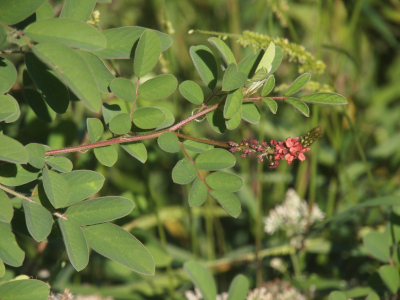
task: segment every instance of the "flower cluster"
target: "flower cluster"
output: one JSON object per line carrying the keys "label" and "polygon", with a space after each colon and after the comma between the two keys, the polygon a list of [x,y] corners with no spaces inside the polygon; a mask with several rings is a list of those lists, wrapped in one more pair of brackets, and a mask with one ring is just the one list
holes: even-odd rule
{"label": "flower cluster", "polygon": [[279,160],[286,160],[290,165],[296,157],[303,162],[306,158],[303,153],[311,149],[308,147],[317,139],[322,136],[322,130],[320,127],[316,127],[305,135],[304,137],[297,137],[293,138],[289,137],[283,142],[278,142],[272,139],[269,146],[266,142],[259,141],[252,139],[244,139],[238,144],[230,141],[229,144],[232,148],[229,150],[233,153],[239,151],[244,153],[240,156],[243,158],[250,154],[257,153],[258,162],[262,162],[264,158],[268,159],[270,168],[276,168],[279,164]]}
{"label": "flower cluster", "polygon": [[310,209],[306,201],[302,200],[293,189],[289,189],[286,194],[286,197],[284,203],[275,207],[275,209],[270,211],[269,216],[264,219],[265,227],[265,232],[271,235],[280,230],[284,231],[289,238],[292,246],[298,248],[301,246],[303,238],[309,227],[315,223],[315,222],[323,220],[325,215],[315,203]]}

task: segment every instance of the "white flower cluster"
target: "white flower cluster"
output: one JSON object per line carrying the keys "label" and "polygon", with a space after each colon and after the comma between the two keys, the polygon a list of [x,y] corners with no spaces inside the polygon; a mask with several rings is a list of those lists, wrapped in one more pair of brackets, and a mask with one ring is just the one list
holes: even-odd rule
{"label": "white flower cluster", "polygon": [[268,217],[264,218],[265,226],[265,232],[271,235],[280,230],[284,231],[289,238],[291,238],[291,245],[298,248],[302,239],[310,226],[316,222],[324,219],[325,215],[315,203],[310,209],[306,201],[300,199],[294,189],[288,189],[285,200],[283,204],[276,206],[274,210],[271,210]]}
{"label": "white flower cluster", "polygon": [[[271,281],[266,283],[266,287],[250,290],[246,299],[247,300],[305,300],[306,298],[301,294],[293,287],[291,286],[290,282],[286,281],[278,281]],[[196,287],[194,292],[189,290],[185,292],[186,300],[202,300],[203,298],[201,293]],[[217,295],[216,300],[227,300],[228,296],[228,293],[224,293],[220,295]]]}

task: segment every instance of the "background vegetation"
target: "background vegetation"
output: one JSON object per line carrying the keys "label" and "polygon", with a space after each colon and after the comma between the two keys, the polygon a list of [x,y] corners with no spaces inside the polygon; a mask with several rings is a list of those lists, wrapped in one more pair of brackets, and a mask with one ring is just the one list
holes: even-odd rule
{"label": "background vegetation", "polygon": [[[75,168],[96,170],[107,178],[100,196],[119,195],[132,199],[137,206],[130,215],[116,222],[144,241],[155,258],[157,268],[155,277],[142,276],[93,252],[89,266],[79,273],[74,270],[59,246],[60,240],[50,243],[36,243],[29,237],[17,235],[26,250],[26,262],[22,268],[8,268],[3,281],[23,273],[50,282],[55,290],[63,291],[66,286],[74,293],[99,293],[119,299],[151,299],[182,298],[183,292],[192,286],[182,269],[183,262],[192,259],[201,260],[215,275],[219,292],[224,292],[235,275],[242,273],[249,279],[252,287],[278,278],[289,281],[306,296],[321,299],[334,290],[346,290],[348,298],[363,294],[354,287],[364,286],[380,264],[363,246],[363,237],[372,230],[383,231],[394,207],[385,205],[355,210],[342,218],[335,218],[311,230],[307,237],[315,243],[292,252],[288,237],[283,234],[268,235],[262,231],[264,224],[257,221],[258,212],[266,217],[271,209],[283,202],[287,189],[293,187],[300,197],[318,205],[328,219],[371,198],[400,195],[400,87],[398,80],[400,73],[399,38],[400,4],[398,0],[379,1],[369,0],[252,0],[248,1],[228,0],[199,1],[179,0],[113,0],[112,3],[98,3],[94,9],[100,12],[100,29],[133,25],[164,31],[171,35],[175,44],[164,54],[154,73],[168,72],[175,75],[179,82],[189,79],[200,81],[189,55],[189,46],[206,43],[210,35],[196,32],[202,30],[239,34],[246,30],[273,38],[281,38],[282,48],[287,46],[282,65],[275,74],[277,81],[291,83],[303,71],[312,71],[315,83],[308,86],[311,91],[325,90],[338,91],[350,102],[346,107],[311,106],[311,117],[307,118],[286,105],[280,105],[277,115],[272,115],[266,106],[259,106],[263,116],[259,125],[243,124],[237,129],[217,136],[206,123],[191,123],[182,130],[187,134],[223,141],[239,141],[243,138],[284,140],[288,136],[299,136],[320,124],[326,135],[309,151],[306,162],[284,163],[274,170],[257,163],[257,159],[238,159],[235,170],[246,182],[238,194],[243,210],[238,219],[234,219],[210,201],[200,208],[189,208],[187,202],[188,189],[172,183],[171,170],[181,156],[161,151],[155,140],[146,141],[149,159],[144,165],[121,151],[117,165],[109,169],[98,163],[92,152],[69,154]],[[33,141],[46,143],[55,149],[87,142],[84,118],[89,117],[83,106],[73,106],[49,126],[39,120],[28,105],[21,104],[22,117],[7,129],[7,134],[26,144]],[[191,114],[191,105],[176,91],[169,99],[157,102],[156,106],[167,107],[177,116],[183,118]],[[291,46],[290,42],[301,45],[327,66],[323,71],[302,61],[291,61],[300,50]],[[255,49],[237,43],[238,37],[227,37],[238,61]],[[122,77],[133,78],[132,60],[120,61],[114,67]],[[262,266],[258,267],[254,256],[257,232],[262,232]],[[286,267],[282,272],[269,264],[274,257],[280,257]],[[17,85],[13,87],[15,98],[24,103]],[[62,8],[62,1],[51,1],[56,12]],[[16,65],[24,63],[16,55],[9,57]],[[123,103],[117,99],[107,99],[108,103]],[[262,199],[262,209],[257,208],[257,199]]]}

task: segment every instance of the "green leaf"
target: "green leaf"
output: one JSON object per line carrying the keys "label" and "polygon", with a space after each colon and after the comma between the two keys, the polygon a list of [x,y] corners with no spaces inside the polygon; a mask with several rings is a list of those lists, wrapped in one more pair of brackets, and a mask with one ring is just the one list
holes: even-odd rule
{"label": "green leaf", "polygon": [[125,266],[139,273],[147,275],[154,275],[155,271],[155,265],[154,260],[149,251],[145,248],[141,242],[128,232],[113,224],[107,223],[100,224],[86,227],[83,230],[88,243],[96,252]]}
{"label": "green leaf", "polygon": [[374,257],[385,263],[389,262],[390,257],[390,253],[388,241],[385,235],[380,233],[376,231],[370,231],[363,239],[363,243],[369,253]]}
{"label": "green leaf", "polygon": [[13,233],[4,225],[0,222],[0,237],[1,235],[0,244],[0,259],[6,264],[14,267],[18,267],[22,265],[25,255],[24,251],[22,251],[17,242]]}
{"label": "green leaf", "polygon": [[144,163],[146,162],[148,157],[146,148],[144,144],[135,142],[136,143],[122,144],[121,145],[121,146],[125,151],[138,160],[142,163]]}
{"label": "green leaf", "polygon": [[263,68],[268,71],[270,71],[267,69],[269,69],[274,59],[275,55],[275,44],[272,42],[271,42],[265,52],[258,66],[257,65],[256,73],[259,69],[260,70]]}
{"label": "green leaf", "polygon": [[342,292],[338,291],[334,291],[329,294],[328,300],[347,300],[347,299],[346,295]]}
{"label": "green leaf", "polygon": [[198,153],[201,153],[215,147],[211,145],[191,140],[186,140],[183,144],[184,148],[191,151]]}
{"label": "green leaf", "polygon": [[218,77],[218,73],[217,64],[214,56],[212,52],[208,47],[201,45],[197,46],[192,46],[189,51],[193,62],[196,69],[206,86],[212,90],[214,90],[216,86]]}
{"label": "green leaf", "polygon": [[11,117],[18,112],[19,108],[18,102],[10,95],[0,95],[0,122],[5,120]]}
{"label": "green leaf", "polygon": [[275,85],[275,79],[274,75],[270,75],[272,76],[269,76],[262,89],[261,96],[264,97],[268,95],[273,89]]}
{"label": "green leaf", "polygon": [[10,223],[13,217],[13,207],[10,200],[7,195],[6,193],[1,190],[0,191],[0,208],[1,206],[0,215],[0,221],[8,223]]}
{"label": "green leaf", "polygon": [[102,187],[105,180],[104,176],[100,173],[88,170],[77,170],[67,173],[60,174],[67,182],[70,187],[70,194],[69,199],[66,206],[68,206],[83,200],[98,192]]}
{"label": "green leaf", "polygon": [[366,296],[365,300],[380,300],[380,298],[378,294],[372,291],[373,292],[368,293],[367,298]]}
{"label": "green leaf", "polygon": [[78,271],[82,270],[86,267],[89,261],[89,251],[85,236],[81,228],[75,223],[71,221],[60,218],[58,222],[62,235],[69,259],[73,267]]}
{"label": "green leaf", "polygon": [[379,268],[379,274],[382,280],[392,294],[396,294],[398,290],[400,278],[398,270],[392,266],[390,265],[384,265]]}
{"label": "green leaf", "polygon": [[0,299],[7,300],[24,300],[28,299],[43,300],[47,300],[49,296],[50,292],[50,287],[44,282],[39,280],[31,279],[23,279],[21,280],[16,280],[10,281],[5,283],[0,286]]}
{"label": "green leaf", "polygon": [[134,111],[133,116],[133,123],[138,127],[142,129],[151,129],[156,127],[160,125],[165,121],[166,117],[166,116],[163,112],[163,111],[158,108],[154,107],[144,107],[138,109]]}
{"label": "green leaf", "polygon": [[177,86],[177,79],[173,75],[167,74],[163,74],[165,75],[160,75],[148,80],[139,86],[138,93],[141,98],[148,100],[158,100],[169,96],[176,90]]}
{"label": "green leaf", "polygon": [[258,124],[261,118],[261,116],[257,106],[254,103],[250,102],[244,102],[242,106],[242,119],[250,123],[254,124]]}
{"label": "green leaf", "polygon": [[265,102],[268,106],[270,110],[273,114],[276,114],[278,107],[277,102],[270,98],[263,98],[262,101]]}
{"label": "green leaf", "polygon": [[4,135],[0,135],[0,160],[18,164],[25,164],[28,162],[29,158],[29,154],[28,152],[22,144],[15,140],[9,137]]}
{"label": "green leaf", "polygon": [[115,116],[121,113],[122,113],[120,106],[116,104],[112,104],[104,103],[102,109],[103,116],[105,124],[109,124],[110,120]]}
{"label": "green leaf", "polygon": [[100,110],[102,101],[99,93],[97,84],[92,73],[85,60],[76,52],[67,46],[57,43],[49,42],[39,44],[33,47],[33,51],[38,58],[50,67],[68,86],[79,99],[83,101],[86,106],[91,110],[98,113]]}
{"label": "green leaf", "polygon": [[348,102],[342,95],[335,93],[321,92],[319,93],[315,93],[304,96],[300,98],[302,101],[312,103],[316,103],[334,105],[339,105],[348,104]]}
{"label": "green leaf", "polygon": [[207,187],[205,183],[201,180],[198,178],[195,180],[189,193],[189,205],[192,207],[200,206],[201,205],[206,201],[208,193]]}
{"label": "green leaf", "polygon": [[67,181],[60,175],[54,171],[50,171],[45,168],[43,170],[43,184],[45,192],[48,198],[51,203],[55,208],[59,208],[64,207],[67,203],[69,199],[70,193],[70,188]]}
{"label": "green leaf", "polygon": [[47,123],[51,123],[55,119],[56,115],[56,112],[51,108],[38,91],[28,89],[24,89],[23,93],[26,101],[27,101],[29,105],[36,115],[40,120]]}
{"label": "green leaf", "polygon": [[[32,53],[27,53],[25,56],[25,61],[27,69],[32,80],[37,87],[39,92],[48,105],[50,106],[52,110],[60,114],[65,113],[69,105],[69,99],[70,99],[68,90],[64,83],[56,76],[55,72],[51,70],[41,61]],[[36,112],[34,107],[31,105],[32,108],[39,117],[40,113]]]}
{"label": "green leaf", "polygon": [[226,150],[219,148],[211,149],[202,153],[196,158],[195,163],[196,167],[202,170],[217,170],[229,168],[234,166],[236,162],[235,156],[230,152]]}
{"label": "green leaf", "polygon": [[52,7],[50,3],[49,2],[45,2],[35,13],[37,22],[39,20],[40,20],[48,18],[54,18],[54,12]]}
{"label": "green leaf", "polygon": [[25,19],[35,12],[40,6],[44,4],[47,0],[22,0],[18,1],[10,0],[2,0],[0,3],[0,22],[9,25],[15,24]]}
{"label": "green leaf", "polygon": [[241,178],[235,174],[223,172],[214,172],[206,177],[206,183],[211,189],[231,192],[235,192],[239,190],[243,186],[243,182]]}
{"label": "green leaf", "polygon": [[202,295],[204,300],[216,300],[217,291],[215,283],[212,274],[201,264],[197,262],[193,261],[188,261],[184,263],[184,269],[187,274],[194,284],[200,291]]}
{"label": "green leaf", "polygon": [[[19,186],[30,182],[36,180],[40,172],[40,170],[33,167],[29,165],[9,164],[4,164],[0,170],[0,184],[3,184],[7,186]],[[0,135],[0,139],[1,137],[3,135]]]}
{"label": "green leaf", "polygon": [[154,130],[157,131],[164,128],[171,126],[175,121],[175,119],[172,113],[169,109],[162,107],[154,107],[160,109],[165,115],[166,117],[163,123],[156,127]]}
{"label": "green leaf", "polygon": [[31,143],[29,144],[24,147],[28,150],[29,156],[29,164],[36,168],[40,169],[44,168],[46,151],[43,145],[35,143]]}
{"label": "green leaf", "polygon": [[227,67],[231,64],[235,64],[236,66],[236,60],[230,48],[220,39],[215,37],[212,37],[207,40],[214,46],[214,47],[218,52],[219,55],[225,64],[225,67]]}
{"label": "green leaf", "polygon": [[95,118],[88,118],[87,121],[87,127],[90,141],[93,143],[99,141],[104,132],[104,128],[103,124],[99,119]]}
{"label": "green leaf", "polygon": [[181,148],[180,147],[180,143],[178,138],[176,134],[172,132],[164,132],[159,136],[158,140],[158,144],[162,150],[166,152],[173,153],[179,152]]}
{"label": "green leaf", "polygon": [[230,119],[225,121],[225,122],[227,129],[232,130],[236,129],[239,125],[242,119],[242,109],[241,109]]}
{"label": "green leaf", "polygon": [[38,242],[44,240],[50,233],[52,228],[53,220],[51,213],[47,209],[40,205],[35,202],[32,202],[22,198],[22,202],[24,210],[27,228],[32,237]]}
{"label": "green leaf", "polygon": [[62,156],[59,156],[55,157],[50,157],[46,158],[46,164],[48,164],[53,169],[63,173],[68,172],[69,172],[72,170],[73,166],[72,162],[67,158]]}
{"label": "green leaf", "polygon": [[192,103],[197,105],[201,105],[203,103],[204,97],[203,91],[199,85],[193,81],[189,80],[182,82],[179,86],[179,90],[183,97]]}
{"label": "green leaf", "polygon": [[229,119],[236,115],[241,109],[243,100],[243,93],[241,88],[238,88],[238,89],[234,91],[230,91],[228,94],[224,108],[224,117],[225,119]]}
{"label": "green leaf", "polygon": [[290,98],[286,98],[285,101],[293,106],[304,115],[307,117],[309,117],[309,109],[307,105],[303,102],[300,100],[295,98],[289,97]]}
{"label": "green leaf", "polygon": [[142,77],[150,72],[154,67],[158,61],[161,53],[161,45],[160,40],[155,32],[151,30],[145,30],[142,34],[137,45],[134,58],[134,69],[135,73],[138,78]]}
{"label": "green leaf", "polygon": [[56,18],[54,19],[43,19],[30,24],[24,31],[24,35],[39,43],[50,42],[54,43],[55,42],[61,43],[69,46],[91,51],[104,49],[107,45],[107,41],[104,35],[92,26],[85,22],[71,19]]}
{"label": "green leaf", "polygon": [[229,291],[228,294],[229,294],[227,300],[245,300],[249,289],[249,282],[247,278],[241,274],[238,274],[234,279],[230,285]]}
{"label": "green leaf", "polygon": [[[140,27],[126,26],[128,27],[115,28],[102,31],[102,34],[106,37],[107,43],[107,47],[102,50],[93,53],[103,59],[125,59],[134,58],[135,45],[139,39],[146,28]],[[154,30],[160,40],[161,44],[161,51],[164,51],[171,47],[173,41],[171,37],[167,34]]]}
{"label": "green leaf", "polygon": [[172,178],[175,183],[180,184],[187,184],[193,181],[197,176],[197,171],[195,166],[186,158],[185,158],[181,160],[175,165],[175,166],[172,171]]}
{"label": "green leaf", "polygon": [[68,220],[72,221],[81,226],[85,226],[100,223],[117,219],[121,218],[129,214],[133,209],[135,205],[132,201],[126,198],[114,196],[109,197],[103,197],[85,201],[73,205],[68,208],[65,214]]}
{"label": "green leaf", "polygon": [[87,63],[91,70],[94,75],[95,81],[96,81],[98,86],[98,90],[103,93],[109,93],[109,86],[110,84],[115,78],[107,68],[104,63],[100,58],[93,54],[89,52],[81,50],[76,50],[84,59]]}
{"label": "green leaf", "polygon": [[271,69],[269,71],[270,74],[274,73],[277,70],[281,63],[283,58],[283,53],[281,48],[277,46],[275,48],[275,56],[271,64]]}
{"label": "green leaf", "polygon": [[[15,67],[13,63],[10,61],[2,57],[0,57],[0,94],[3,94],[7,92],[11,89],[15,82],[17,78],[17,72]],[[1,18],[1,3],[0,5],[0,20]]]}
{"label": "green leaf", "polygon": [[311,77],[311,74],[307,73],[300,75],[291,85],[288,89],[284,94],[285,96],[289,96],[295,93],[305,86],[307,84]]}
{"label": "green leaf", "polygon": [[231,215],[235,218],[236,218],[240,215],[241,211],[241,204],[238,198],[232,193],[226,191],[220,190],[212,190],[214,191],[210,191],[210,195],[221,204],[222,207]]}
{"label": "green leaf", "polygon": [[13,114],[4,120],[4,121],[7,125],[7,123],[12,123],[19,119],[19,118],[21,114],[20,108],[18,104],[18,102],[16,106],[17,112]]}
{"label": "green leaf", "polygon": [[250,78],[254,75],[256,68],[261,60],[263,52],[259,50],[253,53],[252,53],[243,59],[238,65],[238,71],[246,74],[248,79]]}
{"label": "green leaf", "polygon": [[94,152],[95,156],[99,162],[105,166],[110,167],[111,167],[115,164],[118,159],[118,153],[114,145],[110,145],[102,147],[96,148],[95,147]]}
{"label": "green leaf", "polygon": [[66,0],[60,15],[60,18],[76,19],[84,22],[88,21],[88,20],[93,9],[96,3],[96,0]]}
{"label": "green leaf", "polygon": [[2,278],[5,274],[6,271],[5,266],[2,260],[0,258],[0,278]]}
{"label": "green leaf", "polygon": [[136,93],[134,84],[129,80],[121,77],[120,78],[116,78],[111,82],[110,87],[111,91],[118,97],[124,100],[129,101],[134,101],[136,98]]}
{"label": "green leaf", "polygon": [[218,133],[223,133],[226,131],[226,127],[225,120],[223,114],[223,110],[218,107],[217,109],[207,114],[207,120],[208,122],[212,128],[214,130]]}
{"label": "green leaf", "polygon": [[109,130],[115,134],[121,135],[126,133],[130,131],[132,126],[132,124],[130,120],[130,116],[126,113],[122,113],[113,117],[110,121],[109,126]]}
{"label": "green leaf", "polygon": [[222,84],[222,90],[225,91],[231,91],[236,89],[240,89],[241,86],[245,83],[247,79],[247,75],[244,73],[237,71],[237,67],[234,63],[229,65],[224,74]]}

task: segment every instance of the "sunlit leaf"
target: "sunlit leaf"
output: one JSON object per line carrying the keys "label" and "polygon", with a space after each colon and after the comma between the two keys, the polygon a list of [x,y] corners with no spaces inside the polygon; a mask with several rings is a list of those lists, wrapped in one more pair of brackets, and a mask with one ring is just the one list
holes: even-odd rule
{"label": "sunlit leaf", "polygon": [[44,189],[49,200],[55,208],[64,207],[67,203],[69,199],[70,193],[70,188],[67,181],[59,174],[53,171],[50,171],[45,168],[43,170],[43,183]]}
{"label": "sunlit leaf", "polygon": [[230,48],[220,39],[216,37],[210,37],[208,40],[214,47],[218,52],[218,53],[225,64],[225,67],[227,67],[231,64],[235,64],[236,66],[236,60]]}
{"label": "sunlit leaf", "polygon": [[142,34],[139,40],[138,44],[136,48],[134,60],[134,70],[137,77],[142,77],[150,72],[154,67],[158,61],[161,53],[161,45],[160,40],[155,32],[151,30],[145,30]]}
{"label": "sunlit leaf", "polygon": [[12,163],[20,164],[24,164],[28,163],[29,158],[29,154],[28,152],[22,144],[15,140],[5,135],[0,135],[0,160]]}
{"label": "sunlit leaf", "polygon": [[206,151],[202,153],[196,158],[195,163],[196,167],[203,170],[217,170],[229,168],[235,165],[236,161],[235,156],[230,152],[226,150],[220,148],[211,149]]}
{"label": "sunlit leaf", "polygon": [[134,101],[136,97],[136,93],[134,84],[129,80],[121,77],[117,78],[116,78],[111,82],[110,87],[111,91],[118,97],[124,100],[129,101]]}
{"label": "sunlit leaf", "polygon": [[175,166],[172,171],[172,178],[175,183],[180,184],[185,184],[189,183],[195,179],[197,175],[197,171],[195,166],[186,158],[180,160]]}
{"label": "sunlit leaf", "polygon": [[199,206],[203,204],[206,200],[208,195],[207,187],[205,183],[201,180],[198,177],[193,183],[192,187],[189,193],[189,205],[192,207]]}
{"label": "sunlit leaf", "polygon": [[309,117],[309,109],[307,105],[303,102],[300,100],[295,98],[289,97],[290,98],[286,98],[285,101],[293,106],[304,115],[307,117]]}
{"label": "sunlit leaf", "polygon": [[148,157],[146,148],[143,143],[139,143],[135,142],[133,143],[121,144],[121,146],[125,151],[138,160],[142,163],[144,163],[146,162]]}
{"label": "sunlit leaf", "polygon": [[[0,94],[3,94],[10,90],[17,78],[17,72],[15,67],[13,63],[10,61],[2,57],[0,57]],[[1,19],[1,8],[0,10],[0,21]]]}
{"label": "sunlit leaf", "polygon": [[202,104],[203,100],[204,100],[204,96],[203,92],[201,88],[198,84],[193,81],[189,80],[182,82],[179,86],[180,93],[181,93],[183,97],[192,103],[198,105]]}
{"label": "sunlit leaf", "polygon": [[312,103],[316,103],[334,105],[339,105],[348,104],[348,102],[342,95],[334,93],[320,92],[321,93],[316,93],[307,95],[300,98],[301,101]]}
{"label": "sunlit leaf", "polygon": [[50,292],[50,287],[44,282],[39,280],[33,279],[22,279],[18,280],[14,280],[6,282],[0,286],[0,299],[9,300],[21,300],[28,299],[43,300],[47,300],[49,296]]}
{"label": "sunlit leaf", "polygon": [[201,45],[197,46],[192,46],[189,51],[193,62],[196,69],[206,86],[212,90],[216,87],[218,74],[217,65],[214,55],[208,47]]}
{"label": "sunlit leaf", "polygon": [[172,132],[165,132],[159,136],[158,140],[158,144],[162,150],[163,150],[170,153],[175,153],[180,151],[180,143],[178,138],[176,134]]}
{"label": "sunlit leaf", "polygon": [[231,63],[227,68],[224,74],[222,84],[222,90],[225,91],[231,91],[239,88],[245,83],[247,79],[247,75],[244,73],[238,71],[235,63]]}
{"label": "sunlit leaf", "polygon": [[307,73],[300,75],[291,85],[284,94],[285,96],[289,96],[295,93],[305,86],[310,79],[311,78],[311,74]]}
{"label": "sunlit leaf", "polygon": [[96,3],[96,0],[65,0],[64,5],[60,14],[60,18],[65,18],[74,19],[86,22],[88,20],[91,13]]}
{"label": "sunlit leaf", "polygon": [[193,261],[189,261],[184,263],[184,269],[192,281],[195,285],[200,291],[202,295],[204,300],[216,300],[217,291],[215,283],[212,274],[201,264],[197,262]]}
{"label": "sunlit leaf", "polygon": [[211,188],[215,190],[220,190],[224,191],[235,192],[239,190],[243,185],[243,180],[238,176],[234,174],[225,172],[214,172],[206,177],[206,184]]}
{"label": "sunlit leaf", "polygon": [[53,220],[51,213],[47,209],[40,205],[35,202],[26,200],[27,199],[22,199],[22,202],[24,210],[27,228],[32,237],[38,242],[44,240],[50,233],[52,228]]}
{"label": "sunlit leaf", "polygon": [[177,79],[172,75],[168,74],[164,74],[155,77],[147,81],[140,85],[138,92],[139,96],[144,99],[149,100],[157,100],[165,98],[169,96],[176,90],[177,84]]}

